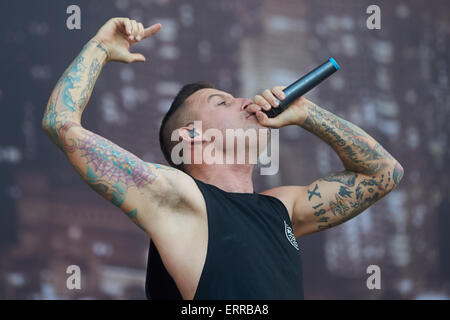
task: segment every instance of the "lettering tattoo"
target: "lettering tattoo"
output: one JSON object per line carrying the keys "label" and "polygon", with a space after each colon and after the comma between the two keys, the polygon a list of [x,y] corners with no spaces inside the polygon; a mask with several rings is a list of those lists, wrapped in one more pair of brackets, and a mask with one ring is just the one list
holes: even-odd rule
{"label": "lettering tattoo", "polygon": [[[336,187],[337,192],[332,195],[328,200],[323,196],[317,204],[310,195],[308,201],[313,202],[311,206],[314,210],[314,214],[317,218],[317,226],[318,230],[323,230],[340,224],[354,217],[363,211],[395,187],[396,183],[394,178],[396,174],[389,171],[377,175],[367,176],[349,171],[345,171],[327,176],[321,179],[316,183],[313,191],[319,194],[322,183],[327,183],[331,182],[339,184]],[[397,170],[401,171],[401,167]]]}
{"label": "lettering tattoo", "polygon": [[308,200],[312,200],[311,199],[312,196],[316,196],[320,198],[321,198],[321,196],[319,192],[316,192],[317,188],[318,190],[318,186],[317,183],[312,191],[308,190]]}
{"label": "lettering tattoo", "polygon": [[[318,216],[322,215],[326,213],[326,211],[323,207],[321,208],[317,211],[314,212],[314,215]],[[323,204],[324,203],[320,203],[320,204],[313,206],[313,209],[316,209],[322,206]]]}

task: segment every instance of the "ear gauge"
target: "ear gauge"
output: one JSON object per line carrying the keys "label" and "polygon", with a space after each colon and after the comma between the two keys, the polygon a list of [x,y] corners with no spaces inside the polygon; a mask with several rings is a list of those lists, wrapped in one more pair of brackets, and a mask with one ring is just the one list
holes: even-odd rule
{"label": "ear gauge", "polygon": [[193,128],[188,130],[189,134],[190,137],[193,138],[198,135],[195,131],[195,129]]}

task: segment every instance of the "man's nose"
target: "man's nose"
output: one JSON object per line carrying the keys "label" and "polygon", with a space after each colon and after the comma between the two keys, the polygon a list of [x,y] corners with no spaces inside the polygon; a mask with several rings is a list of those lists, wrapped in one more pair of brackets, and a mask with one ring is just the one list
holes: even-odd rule
{"label": "man's nose", "polygon": [[239,98],[240,102],[240,107],[241,105],[240,109],[241,111],[245,110],[245,109],[249,104],[253,103],[253,101],[247,98]]}

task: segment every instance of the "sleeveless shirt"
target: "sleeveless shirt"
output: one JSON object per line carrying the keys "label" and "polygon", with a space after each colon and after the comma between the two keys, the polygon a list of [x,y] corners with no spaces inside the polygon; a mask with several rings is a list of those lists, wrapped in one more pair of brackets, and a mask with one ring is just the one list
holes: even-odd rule
{"label": "sleeveless shirt", "polygon": [[[272,196],[255,193],[239,193],[227,192],[215,186],[193,178],[200,190],[206,203],[208,223],[208,240],[206,258],[195,295],[193,300],[218,299],[234,299],[238,300],[249,299],[261,300],[266,299],[303,299],[302,268],[300,249],[293,233],[292,226],[286,207],[280,200]],[[168,273],[163,264],[155,246],[151,241],[147,268],[146,291],[147,297],[153,299],[181,299],[181,296],[173,280]]]}

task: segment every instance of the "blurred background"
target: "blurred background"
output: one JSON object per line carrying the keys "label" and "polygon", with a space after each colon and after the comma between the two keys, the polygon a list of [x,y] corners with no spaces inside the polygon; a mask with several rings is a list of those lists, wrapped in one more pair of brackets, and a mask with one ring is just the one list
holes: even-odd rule
{"label": "blurred background", "polygon": [[[450,299],[450,270],[449,135],[450,105],[449,100],[450,4],[448,0],[337,1],[327,0],[188,0],[37,1],[7,0],[0,3],[0,63],[1,67],[0,104],[0,299],[145,299],[144,287],[149,238],[115,207],[93,192],[80,178],[60,150],[53,145],[41,128],[41,119],[51,92],[60,76],[84,45],[110,17],[123,16],[142,21],[145,26],[160,21],[164,27],[158,35],[135,45],[133,50],[147,55],[147,63],[130,65],[111,63],[104,67],[83,117],[83,125],[148,161],[165,163],[157,140],[160,121],[182,84],[205,79],[236,96],[252,97],[265,89],[277,85],[287,85],[332,56],[340,63],[341,70],[305,96],[324,108],[360,126],[382,144],[404,167],[405,175],[399,187],[355,219],[330,230],[299,239],[304,266],[305,299]],[[329,146],[301,128],[292,126],[280,130],[280,172],[273,176],[254,175],[256,192],[279,185],[305,185],[322,176],[343,169],[340,160]],[[66,8],[74,3],[81,8],[81,30],[68,30]],[[381,30],[369,30],[366,25],[368,5],[377,4],[381,10]],[[81,267],[81,290],[68,290],[66,269],[70,264]],[[366,285],[368,265],[378,265],[381,270],[381,290],[369,290]]]}

